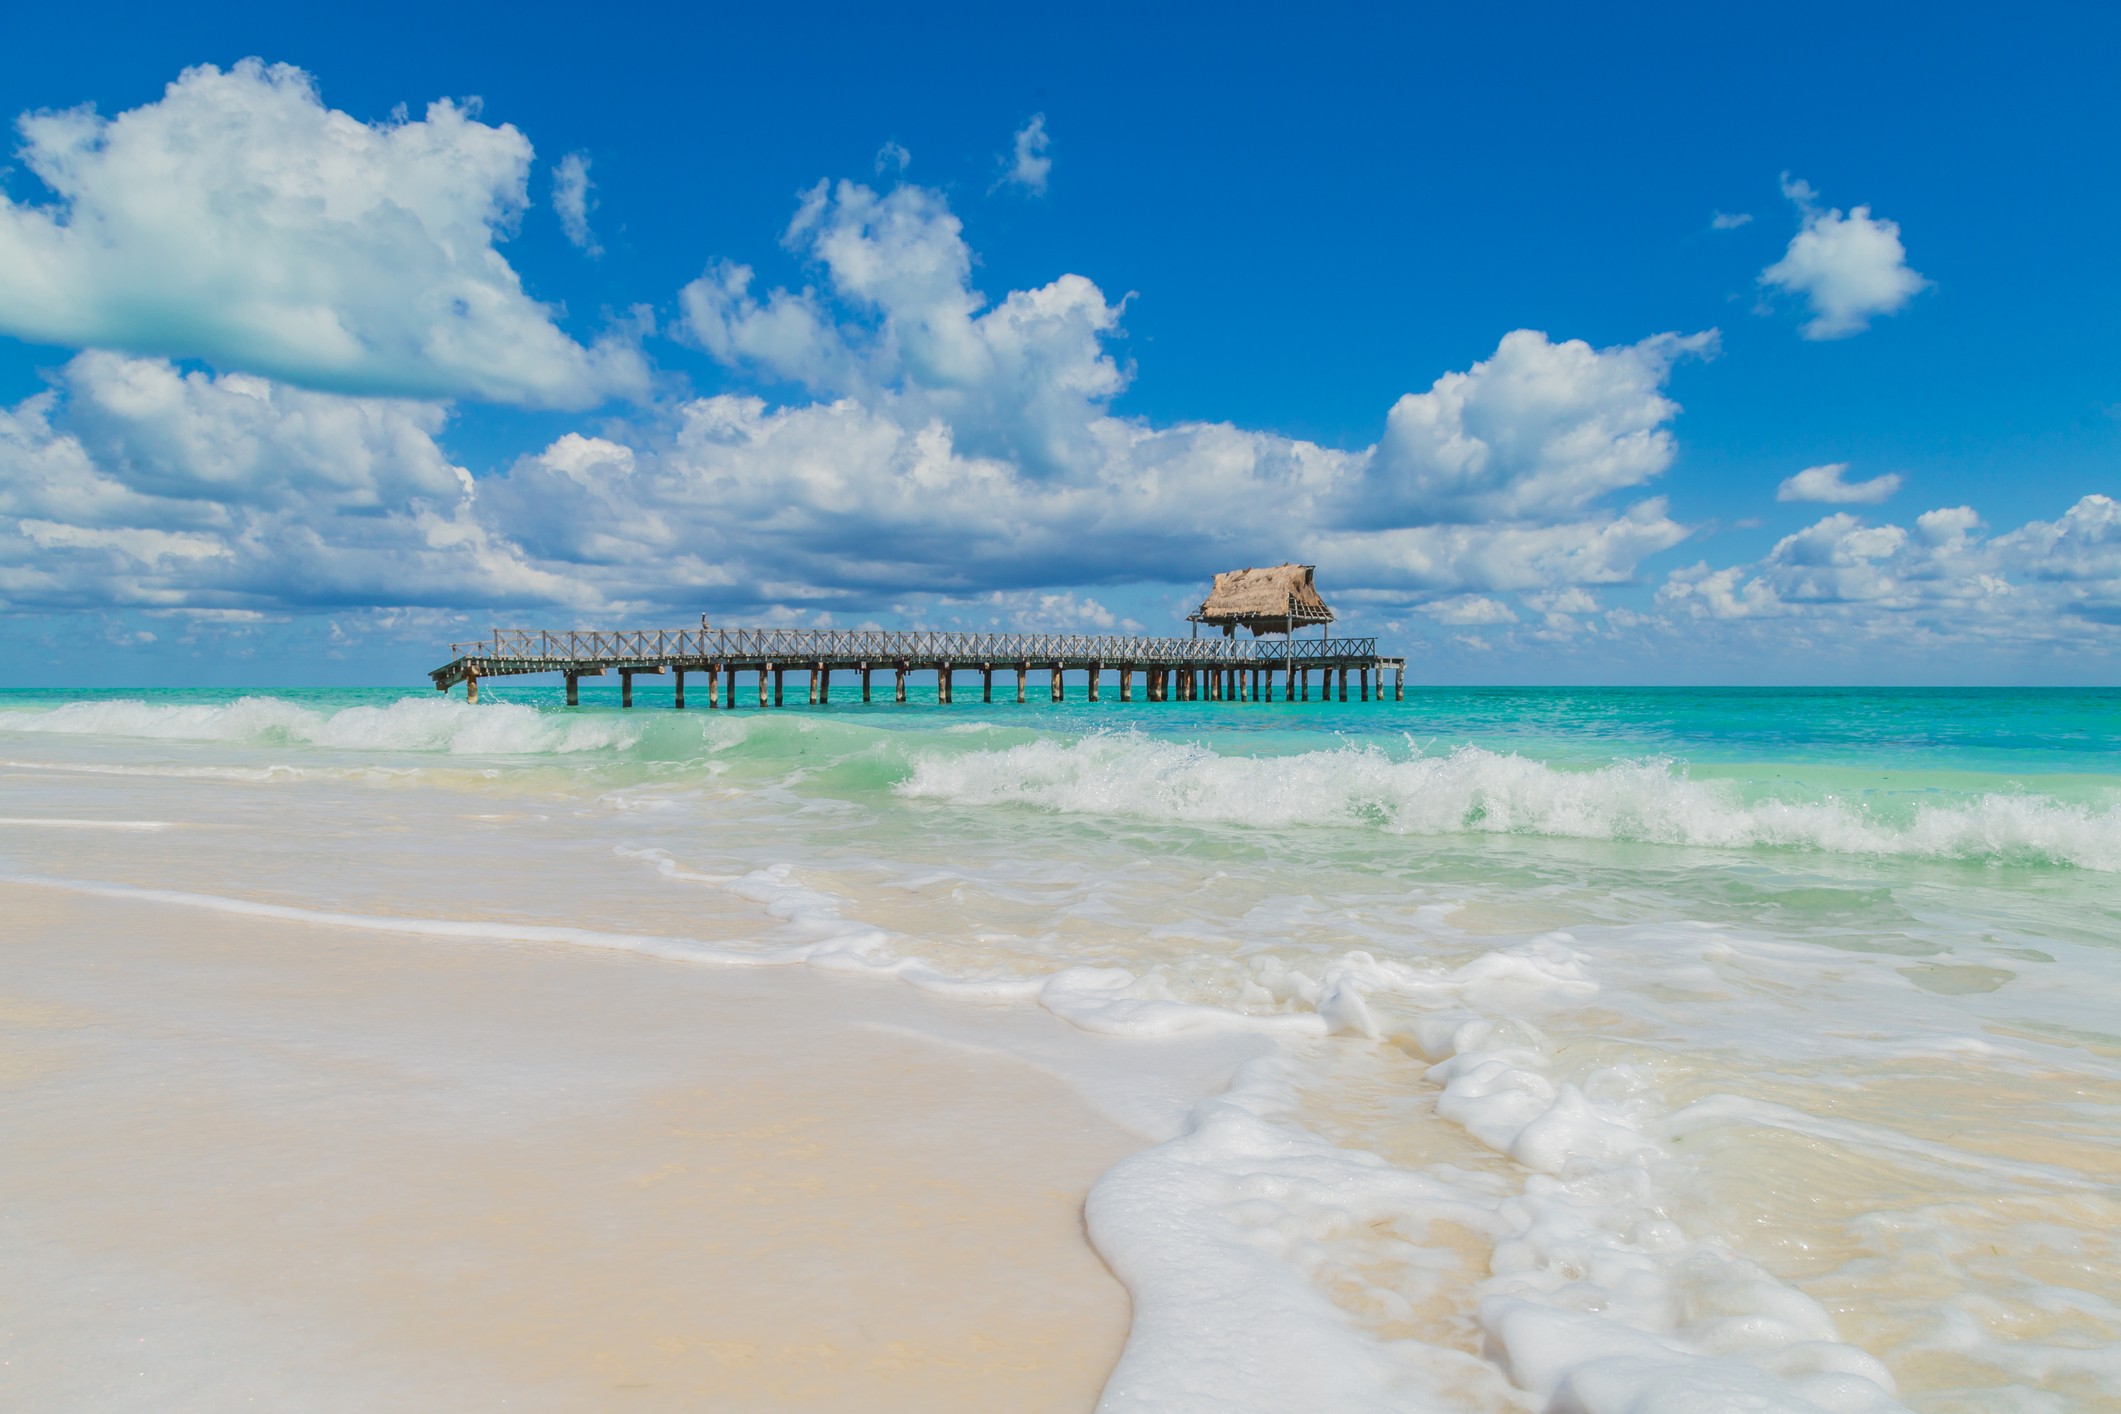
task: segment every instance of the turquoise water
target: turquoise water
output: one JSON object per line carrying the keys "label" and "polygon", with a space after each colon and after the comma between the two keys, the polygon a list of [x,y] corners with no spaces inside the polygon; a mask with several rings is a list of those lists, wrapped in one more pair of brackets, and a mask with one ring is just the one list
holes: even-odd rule
{"label": "turquoise water", "polygon": [[[1005,674],[992,705],[959,699],[862,706],[849,676],[829,707],[672,711],[668,680],[640,679],[630,712],[602,682],[567,710],[557,683],[487,681],[480,705],[404,690],[0,692],[1,872],[67,887],[145,889],[198,906],[265,906],[420,927],[537,928],[668,956],[803,962],[912,982],[988,1005],[1039,1005],[1118,1046],[1220,1027],[1259,1041],[1273,1062],[1123,1173],[1091,1211],[1091,1235],[1118,1272],[1163,1272],[1171,1222],[1285,1256],[1285,1279],[1327,1314],[1304,1346],[1379,1372],[1382,1407],[1633,1409],[1718,1382],[1768,1410],[2070,1410],[2121,1407],[2121,888],[2121,690],[1409,689],[1405,702],[1131,703],[1045,702],[1042,677],[1021,707]],[[1184,1336],[1248,1319],[1201,1296],[1141,1356],[1184,1370]]]}

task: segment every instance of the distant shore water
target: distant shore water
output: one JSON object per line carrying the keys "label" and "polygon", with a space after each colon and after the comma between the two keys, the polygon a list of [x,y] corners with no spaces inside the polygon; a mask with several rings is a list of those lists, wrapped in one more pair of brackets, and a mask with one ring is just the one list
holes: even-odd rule
{"label": "distant shore water", "polygon": [[[489,683],[479,704],[390,690],[0,692],[0,886],[15,909],[0,1136],[36,1162],[11,1166],[16,1251],[61,1298],[15,1313],[67,1360],[15,1366],[18,1389],[115,1408],[286,1388],[260,1374],[381,1348],[363,1397],[409,1399],[504,1367],[533,1407],[602,1380],[743,1407],[974,1407],[1167,1409],[1202,1391],[1221,1409],[1631,1409],[1662,1398],[1791,1410],[2096,1408],[2121,1400],[2121,1205],[2121,941],[2121,690],[1426,689],[1393,703],[915,703],[678,712],[644,680],[630,712],[589,684],[572,710],[554,685]],[[631,1326],[555,1296],[515,1307],[471,1362],[395,1319],[500,1279],[655,1296],[666,1323]],[[144,1341],[142,1385],[63,1385]],[[245,1285],[286,1294],[310,1320],[245,1324]],[[379,1267],[390,1237],[443,1232],[442,1255]],[[918,1332],[892,1335],[898,1281],[927,1282]],[[843,1294],[807,1328],[790,1292],[824,1286]],[[1001,1240],[1040,1279],[1018,1285],[980,1251]],[[266,1250],[300,1254],[306,1283],[258,1264]],[[351,1212],[387,1239],[364,1251]]]}

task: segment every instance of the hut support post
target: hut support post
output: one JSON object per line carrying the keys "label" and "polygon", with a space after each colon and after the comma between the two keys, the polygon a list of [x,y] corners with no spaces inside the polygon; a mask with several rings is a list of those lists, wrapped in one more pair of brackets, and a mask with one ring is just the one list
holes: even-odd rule
{"label": "hut support post", "polygon": [[677,667],[674,671],[674,709],[679,710],[684,710],[686,706],[685,693],[685,669]]}
{"label": "hut support post", "polygon": [[1370,701],[1370,670],[1367,666],[1360,669],[1360,692],[1362,701]]}
{"label": "hut support post", "polygon": [[993,679],[994,671],[991,664],[983,664],[981,669],[982,681],[982,702],[990,705],[993,700]]}
{"label": "hut support post", "polygon": [[478,702],[478,680],[475,672],[467,672],[465,676],[466,696],[467,704],[474,705]]}
{"label": "hut support post", "polygon": [[947,664],[939,664],[937,669],[938,673],[938,699],[940,704],[948,705],[951,701],[952,673]]}
{"label": "hut support post", "polygon": [[620,669],[622,684],[622,708],[631,708],[633,704],[633,671],[629,669]]}
{"label": "hut support post", "polygon": [[579,675],[569,671],[565,675],[566,699],[566,705],[570,707],[579,707]]}
{"label": "hut support post", "polygon": [[831,670],[829,666],[821,662],[818,666],[818,705],[829,705],[830,680]]}
{"label": "hut support post", "polygon": [[906,664],[902,662],[896,666],[896,675],[895,698],[896,703],[902,705],[907,701],[907,691],[906,682],[908,669]]}
{"label": "hut support post", "polygon": [[862,701],[865,705],[871,703],[871,669],[868,663],[863,663],[860,668]]}
{"label": "hut support post", "polygon": [[762,709],[769,706],[770,680],[775,677],[777,671],[771,663],[761,664],[758,679],[758,706]]}
{"label": "hut support post", "polygon": [[776,708],[783,707],[784,701],[786,668],[775,664],[772,669],[771,705]]}
{"label": "hut support post", "polygon": [[1087,700],[1092,703],[1097,703],[1100,699],[1100,681],[1102,669],[1101,663],[1093,662],[1087,666],[1088,682]]}
{"label": "hut support post", "polygon": [[706,667],[707,690],[706,697],[708,710],[713,710],[718,704],[719,673],[716,665],[711,664]]}
{"label": "hut support post", "polygon": [[1404,701],[1404,668],[1403,664],[1395,667],[1395,684],[1394,693],[1395,701]]}
{"label": "hut support post", "polygon": [[1016,703],[1023,706],[1026,702],[1026,680],[1028,673],[1028,664],[1020,663],[1015,669],[1016,679]]}

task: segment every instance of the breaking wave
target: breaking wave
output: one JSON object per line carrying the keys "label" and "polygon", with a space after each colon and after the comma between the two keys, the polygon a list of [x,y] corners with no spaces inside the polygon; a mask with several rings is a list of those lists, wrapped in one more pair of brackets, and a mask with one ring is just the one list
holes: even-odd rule
{"label": "breaking wave", "polygon": [[1627,761],[1592,769],[1560,769],[1526,757],[1466,745],[1445,754],[1397,758],[1373,747],[1348,747],[1276,757],[1223,756],[1197,745],[1157,741],[1134,733],[1108,733],[1069,741],[1043,740],[998,750],[919,756],[900,794],[972,805],[1022,805],[1065,813],[1261,827],[1326,826],[1369,828],[1402,835],[1504,834],[1723,848],[1784,847],[1852,854],[2065,865],[2121,873],[2121,809],[2089,807],[2034,794],[1990,793],[1931,803],[1879,805],[1844,798],[1748,800],[1734,782],[1695,779],[1668,757]]}
{"label": "breaking wave", "polygon": [[442,699],[405,698],[385,705],[319,710],[277,697],[247,696],[228,703],[157,704],[133,698],[69,703],[49,710],[0,712],[0,731],[53,734],[462,754],[563,754],[630,749],[641,743],[653,724],[648,721],[597,714],[561,716],[520,705],[493,703],[475,707]]}

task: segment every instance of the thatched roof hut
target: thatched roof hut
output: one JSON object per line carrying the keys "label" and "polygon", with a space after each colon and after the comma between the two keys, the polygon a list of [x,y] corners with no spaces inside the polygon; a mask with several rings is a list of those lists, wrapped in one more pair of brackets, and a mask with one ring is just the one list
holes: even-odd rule
{"label": "thatched roof hut", "polygon": [[1249,628],[1257,637],[1271,632],[1291,632],[1299,626],[1331,623],[1335,616],[1314,587],[1314,566],[1285,563],[1276,567],[1242,569],[1216,574],[1211,594],[1189,620],[1221,627],[1227,637],[1240,627]]}

